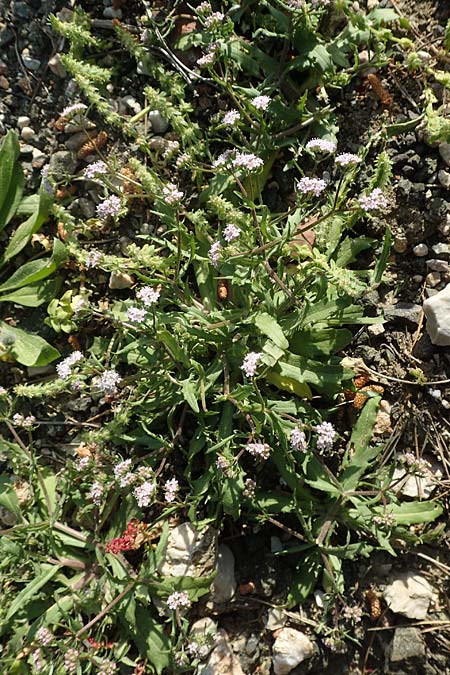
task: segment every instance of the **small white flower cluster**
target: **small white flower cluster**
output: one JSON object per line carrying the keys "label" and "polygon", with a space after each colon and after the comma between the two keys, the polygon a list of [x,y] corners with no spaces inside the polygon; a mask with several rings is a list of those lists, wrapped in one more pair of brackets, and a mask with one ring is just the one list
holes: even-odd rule
{"label": "small white flower cluster", "polygon": [[176,591],[168,596],[167,601],[167,605],[170,609],[174,611],[180,608],[189,608],[192,604],[189,598],[189,594],[185,591]]}
{"label": "small white flower cluster", "polygon": [[307,142],[306,146],[305,146],[307,150],[313,151],[317,151],[327,153],[333,153],[336,151],[337,145],[334,141],[330,141],[325,139],[317,138],[313,138]]}
{"label": "small white flower cluster", "polygon": [[115,479],[121,488],[134,486],[133,490],[133,494],[140,508],[148,507],[153,499],[157,486],[154,477],[154,471],[149,467],[141,466],[134,474],[132,470],[132,459],[127,459],[116,464],[113,470]]}
{"label": "small white flower cluster", "polygon": [[229,243],[238,238],[239,238],[241,231],[236,225],[232,224],[228,224],[225,228],[223,232],[223,236],[226,242]]}
{"label": "small white flower cluster", "polygon": [[217,55],[218,51],[218,45],[215,43],[211,43],[207,48],[205,54],[197,60],[197,66],[200,68],[209,66],[213,64]]}
{"label": "small white flower cluster", "polygon": [[220,12],[214,12],[205,18],[205,27],[209,30],[214,30],[220,27],[223,22],[225,18],[224,14]]}
{"label": "small white flower cluster", "polygon": [[166,482],[164,487],[165,491],[164,497],[166,502],[171,502],[175,501],[176,496],[179,490],[179,484],[176,478],[172,478]]}
{"label": "small white flower cluster", "polygon": [[316,431],[318,435],[317,442],[317,450],[330,450],[332,447],[336,437],[337,433],[331,423],[324,421],[316,427]]}
{"label": "small white flower cluster", "polygon": [[256,494],[256,483],[257,482],[252,479],[246,479],[244,482],[243,496],[249,499],[254,499],[254,498]]}
{"label": "small white flower cluster", "polygon": [[25,417],[19,413],[15,413],[12,418],[13,424],[20,427],[25,428],[30,428],[34,426],[36,422],[35,416],[29,415]]}
{"label": "small white flower cluster", "polygon": [[248,443],[245,448],[252,456],[263,460],[267,460],[270,456],[270,446],[265,443],[255,442],[257,443]]}
{"label": "small white flower cluster", "polygon": [[361,208],[368,211],[385,209],[388,207],[389,203],[387,199],[380,188],[376,188],[367,195],[360,197],[358,201]]}
{"label": "small white flower cluster", "polygon": [[97,267],[97,266],[100,261],[102,257],[102,253],[101,252],[97,250],[93,250],[88,253],[84,261],[84,264],[86,268],[93,268]]}
{"label": "small white flower cluster", "polygon": [[108,198],[104,199],[101,203],[97,205],[96,209],[97,215],[100,219],[105,219],[109,217],[113,218],[117,217],[120,211],[122,203],[120,198],[116,195],[110,195]]}
{"label": "small white flower cluster", "polygon": [[162,188],[162,193],[168,204],[172,206],[176,205],[180,203],[183,197],[183,192],[179,191],[176,185],[172,183],[168,183]]}
{"label": "small white flower cluster", "polygon": [[263,160],[252,153],[238,152],[231,150],[226,150],[218,156],[218,157],[213,163],[213,167],[217,168],[221,167],[239,169],[244,169],[250,172],[258,170],[264,165]]}
{"label": "small white flower cluster", "polygon": [[56,366],[56,370],[60,379],[64,380],[69,378],[72,373],[72,366],[73,366],[84,358],[83,354],[79,350],[75,351],[67,357]]}
{"label": "small white flower cluster", "polygon": [[42,656],[41,651],[40,649],[35,649],[31,654],[34,672],[38,673],[42,672],[44,668],[44,664],[42,660]]}
{"label": "small white flower cluster", "polygon": [[228,111],[224,114],[222,119],[222,123],[228,126],[232,126],[241,118],[240,114],[237,110],[233,109],[229,111]]}
{"label": "small white flower cluster", "polygon": [[107,396],[114,396],[118,391],[118,386],[122,379],[120,375],[114,370],[110,369],[103,372],[103,374],[93,379],[92,384],[99,390]]}
{"label": "small white flower cluster", "polygon": [[66,652],[64,656],[64,668],[70,675],[76,672],[77,668],[78,661],[79,655],[79,651],[74,648],[69,648]]}
{"label": "small white flower cluster", "polygon": [[83,175],[85,179],[89,180],[93,180],[99,175],[103,175],[108,173],[108,168],[105,162],[101,160],[99,160],[92,163],[84,169]]}
{"label": "small white flower cluster", "polygon": [[297,188],[301,193],[309,195],[319,196],[326,188],[326,182],[322,179],[307,177],[302,177],[297,184]]}
{"label": "small white flower cluster", "polygon": [[297,427],[291,430],[290,437],[290,442],[292,447],[296,450],[303,452],[305,452],[307,448],[307,445],[305,433]]}
{"label": "small white flower cluster", "polygon": [[155,304],[159,300],[160,296],[160,290],[156,289],[149,286],[144,286],[137,291],[136,296],[147,308]]}
{"label": "small white flower cluster", "polygon": [[135,323],[142,323],[146,320],[147,313],[144,309],[132,306],[133,307],[128,308],[126,314],[126,318],[128,322]]}
{"label": "small white flower cluster", "polygon": [[202,645],[195,641],[191,641],[191,642],[187,644],[186,649],[191,657],[195,657],[201,659],[206,658],[211,650],[211,646],[207,644],[202,644]]}
{"label": "small white flower cluster", "polygon": [[104,487],[98,480],[94,481],[88,494],[88,497],[95,505],[100,506],[102,502],[102,499],[104,491]]}
{"label": "small white flower cluster", "polygon": [[260,110],[265,111],[268,107],[271,101],[271,97],[266,95],[259,95],[252,99],[251,104],[258,110]]}
{"label": "small white flower cluster", "polygon": [[220,260],[220,256],[222,248],[221,244],[218,240],[211,245],[211,246],[208,254],[211,262],[216,268],[218,265]]}
{"label": "small white flower cluster", "polygon": [[223,456],[219,455],[216,460],[216,466],[219,470],[224,472],[225,474],[229,469],[229,463],[227,459]]}
{"label": "small white flower cluster", "polygon": [[5,387],[1,386],[0,387],[0,396],[3,396],[7,394],[7,389]]}
{"label": "small white flower cluster", "polygon": [[67,118],[71,118],[83,112],[87,109],[86,105],[82,103],[75,103],[63,109],[61,113],[61,117]]}
{"label": "small white flower cluster", "polygon": [[342,167],[349,166],[353,166],[360,163],[362,160],[358,155],[351,153],[346,152],[340,154],[335,157],[335,163]]}
{"label": "small white flower cluster", "polygon": [[54,637],[50,630],[46,627],[42,627],[37,631],[36,636],[36,640],[39,644],[39,645],[44,647],[47,646],[53,641]]}
{"label": "small white flower cluster", "polygon": [[390,528],[394,526],[396,522],[395,516],[389,513],[385,513],[385,514],[373,516],[372,520],[374,524],[380,526],[384,526]]}
{"label": "small white flower cluster", "polygon": [[342,610],[342,614],[346,619],[350,620],[355,623],[360,622],[362,618],[363,612],[362,608],[358,605],[350,606],[346,605]]}
{"label": "small white flower cluster", "polygon": [[117,671],[117,664],[116,664],[112,661],[108,659],[103,659],[97,672],[97,675],[114,675]]}
{"label": "small white flower cluster", "polygon": [[247,377],[252,377],[255,375],[257,368],[259,362],[262,357],[262,353],[251,352],[246,355],[243,361],[241,368]]}

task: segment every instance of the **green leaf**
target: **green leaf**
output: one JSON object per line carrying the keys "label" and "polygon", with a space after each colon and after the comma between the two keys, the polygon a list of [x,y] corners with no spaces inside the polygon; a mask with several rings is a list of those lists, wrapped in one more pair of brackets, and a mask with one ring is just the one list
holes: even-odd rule
{"label": "green leaf", "polygon": [[400,18],[398,14],[395,10],[388,8],[375,8],[367,15],[367,19],[376,23],[386,23],[395,21]]}
{"label": "green leaf", "polygon": [[282,390],[295,394],[300,397],[309,399],[312,398],[312,393],[309,386],[304,382],[304,378],[300,369],[283,362],[279,361],[275,368],[265,373],[265,379],[271,384]]}
{"label": "green leaf", "polygon": [[15,598],[11,604],[5,618],[6,621],[10,620],[16,613],[21,612],[32,601],[33,601],[38,591],[60,571],[60,565],[51,565],[43,564],[41,567],[42,572],[23,588]]}
{"label": "green leaf", "polygon": [[12,485],[8,474],[0,474],[0,506],[5,508],[19,518],[21,518],[21,514],[20,505],[18,500],[17,495]]}
{"label": "green leaf", "polygon": [[[399,505],[395,505],[389,504],[387,511],[394,516],[396,524],[409,526],[414,524],[427,523],[434,521],[443,513],[443,507],[438,502],[432,501],[425,501],[421,502],[416,501],[412,502],[405,502]],[[380,507],[380,514],[384,512]]]}
{"label": "green leaf", "polygon": [[304,330],[297,333],[291,338],[289,346],[291,351],[295,354],[306,357],[329,356],[343,349],[353,339],[353,334],[347,329],[324,328],[316,330]]}
{"label": "green leaf", "polygon": [[318,553],[314,553],[311,555],[306,555],[301,562],[297,564],[295,574],[290,585],[287,601],[289,607],[304,603],[314,589],[322,567]]}
{"label": "green leaf", "polygon": [[48,217],[53,198],[42,187],[39,194],[39,201],[37,210],[24,222],[18,228],[11,238],[4,255],[4,261],[6,262],[16,256],[28,243],[33,235],[37,232]]}
{"label": "green leaf", "polygon": [[197,394],[196,387],[193,383],[191,377],[182,381],[182,390],[183,396],[185,400],[190,406],[194,412],[199,413],[199,406],[197,400]]}
{"label": "green leaf", "polygon": [[51,257],[28,262],[21,266],[5,283],[0,286],[0,292],[20,288],[27,285],[30,285],[51,275],[60,266],[67,256],[66,248],[59,239],[55,239]]}
{"label": "green leaf", "polygon": [[274,317],[265,312],[259,312],[254,315],[253,319],[255,324],[262,333],[271,339],[274,344],[281,349],[284,350],[288,348],[289,344],[283,333],[282,329]]}
{"label": "green leaf", "polygon": [[387,226],[385,234],[381,253],[378,257],[375,267],[371,275],[370,282],[372,286],[380,283],[382,279],[384,271],[386,267],[390,253],[392,239],[391,230]]}
{"label": "green leaf", "polygon": [[60,353],[42,338],[36,335],[28,333],[19,328],[13,327],[4,322],[0,321],[0,347],[21,364],[28,366],[43,366],[47,365],[59,357]]}
{"label": "green leaf", "polygon": [[32,286],[27,286],[2,296],[0,296],[0,302],[11,302],[29,307],[36,307],[49,302],[54,298],[58,285],[57,280],[48,280]]}
{"label": "green leaf", "polygon": [[6,226],[13,216],[21,199],[24,185],[24,175],[21,167],[17,162],[20,150],[18,139],[16,133],[11,129],[4,138],[0,148],[0,232]]}

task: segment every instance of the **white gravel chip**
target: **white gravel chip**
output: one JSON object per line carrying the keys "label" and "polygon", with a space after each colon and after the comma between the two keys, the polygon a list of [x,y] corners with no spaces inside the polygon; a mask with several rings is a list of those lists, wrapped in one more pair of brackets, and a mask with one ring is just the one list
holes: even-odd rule
{"label": "white gravel chip", "polygon": [[423,308],[427,321],[426,330],[431,339],[432,343],[439,346],[446,346],[450,345],[450,283],[444,289],[424,301]]}

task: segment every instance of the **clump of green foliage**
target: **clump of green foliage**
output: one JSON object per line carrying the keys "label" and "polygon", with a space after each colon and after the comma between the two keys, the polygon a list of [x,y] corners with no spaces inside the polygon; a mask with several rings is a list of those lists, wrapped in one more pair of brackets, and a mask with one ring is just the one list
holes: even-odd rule
{"label": "clump of green foliage", "polygon": [[[71,289],[49,303],[47,323],[58,332],[76,332],[81,346],[57,365],[57,374],[48,380],[1,391],[0,413],[7,428],[1,447],[9,466],[1,478],[0,504],[10,519],[1,541],[4,601],[0,610],[3,667],[10,675],[25,673],[42,662],[48,673],[130,673],[142,663],[150,673],[192,672],[199,662],[188,652],[190,619],[185,609],[208,594],[214,575],[175,577],[161,573],[173,518],[219,532],[228,521],[259,526],[274,522],[294,534],[276,555],[291,561],[292,577],[283,602],[288,609],[306,600],[317,585],[339,598],[345,588],[345,563],[380,549],[395,553],[396,542],[420,543],[442,510],[438,502],[403,502],[392,486],[392,466],[381,462],[385,445],[372,439],[381,397],[372,391],[350,434],[338,416],[344,390],[354,390],[354,371],[342,364],[342,350],[353,340],[352,328],[379,320],[365,315],[360,298],[381,282],[389,253],[390,231],[381,242],[357,233],[358,224],[387,207],[391,164],[380,146],[371,172],[364,161],[383,135],[344,160],[334,162],[337,130],[329,97],[359,72],[358,49],[370,45],[377,65],[386,59],[386,41],[395,37],[385,24],[397,15],[380,8],[363,17],[342,0],[331,5],[263,0],[256,9],[234,5],[222,21],[205,2],[197,10],[195,30],[179,38],[176,47],[188,54],[200,47],[203,69],[187,67],[167,45],[177,13],[168,12],[163,21],[148,15],[142,41],[118,24],[113,37],[151,80],[142,89],[142,110],[131,118],[111,109],[106,88],[114,73],[93,63],[93,50],[109,49],[110,41],[93,38],[86,13],[76,11],[70,24],[52,17],[52,26],[70,42],[64,65],[75,78],[90,107],[76,114],[79,124],[96,112],[123,135],[119,142],[132,144],[132,157],[102,150],[96,165],[87,165],[77,178],[96,187],[100,201],[95,218],[78,220],[60,204],[52,212],[68,228],[66,249],[78,273]],[[63,465],[43,458],[36,443],[41,429],[37,411],[44,401],[77,431]],[[98,233],[119,232],[137,217],[143,226],[121,256],[100,245]],[[275,168],[291,179],[292,194],[283,209],[269,208],[265,190]],[[97,288],[108,273],[125,280],[120,293],[100,302]],[[173,132],[156,143],[144,122],[156,112]],[[208,88],[212,109],[203,122],[192,91],[199,84]],[[33,415],[25,417],[17,411],[31,402]]]}

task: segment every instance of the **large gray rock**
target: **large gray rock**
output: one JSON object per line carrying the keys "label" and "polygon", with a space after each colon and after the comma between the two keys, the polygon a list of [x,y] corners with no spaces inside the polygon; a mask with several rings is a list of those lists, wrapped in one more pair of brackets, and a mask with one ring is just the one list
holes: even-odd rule
{"label": "large gray rock", "polygon": [[411,571],[400,575],[385,588],[384,597],[389,608],[395,613],[401,614],[411,619],[422,620],[426,618],[428,610],[433,594],[433,589],[427,580],[423,577]]}
{"label": "large gray rock", "polygon": [[446,346],[450,345],[450,283],[444,289],[426,300],[423,305],[423,308],[427,321],[426,329],[434,345]]}
{"label": "large gray rock", "polygon": [[425,658],[425,645],[423,639],[419,630],[413,627],[398,627],[395,631],[388,655],[390,665],[389,672],[396,672],[400,669],[415,675],[418,671]]}
{"label": "large gray rock", "polygon": [[288,627],[281,630],[273,645],[272,654],[273,667],[275,675],[286,675],[292,671],[295,667],[314,654],[314,643],[304,633]]}

